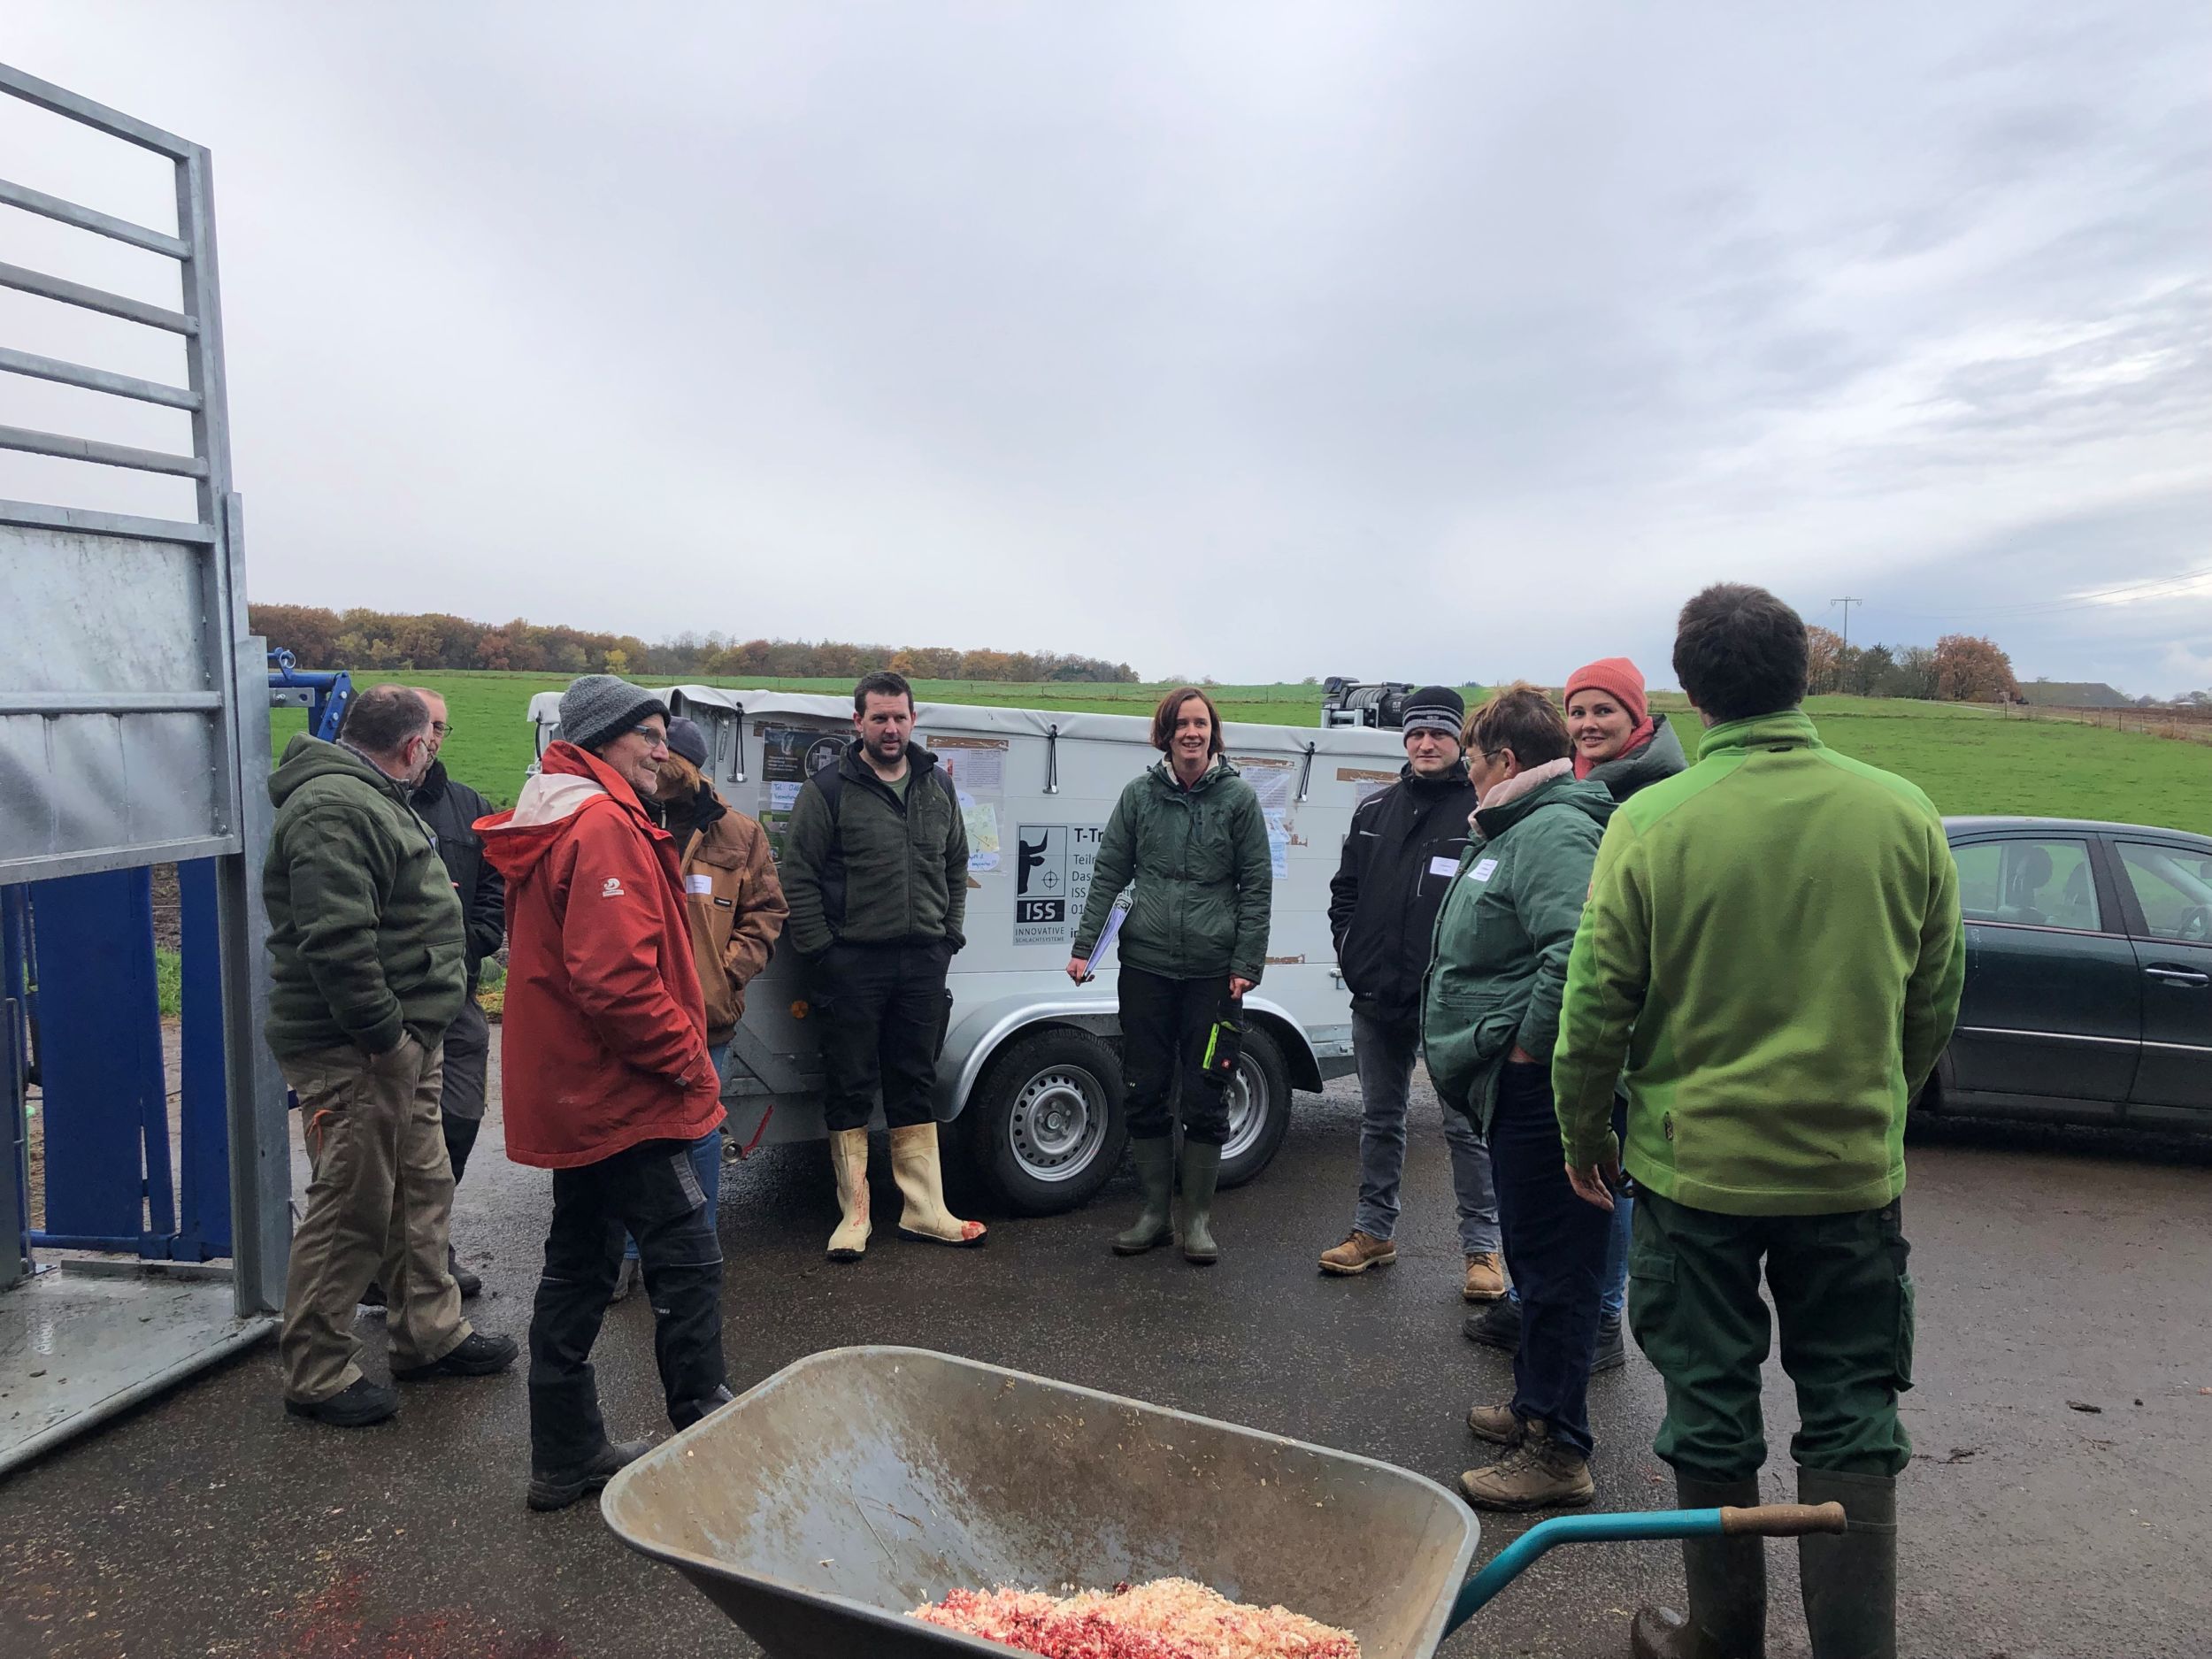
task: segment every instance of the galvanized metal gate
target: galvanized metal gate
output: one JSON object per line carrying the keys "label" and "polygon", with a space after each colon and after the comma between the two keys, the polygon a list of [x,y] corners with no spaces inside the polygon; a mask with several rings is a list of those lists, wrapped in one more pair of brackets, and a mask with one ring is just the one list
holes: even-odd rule
{"label": "galvanized metal gate", "polygon": [[[176,862],[211,873],[193,879],[202,895],[211,884],[214,941],[229,1165],[232,1315],[260,1329],[280,1303],[288,1239],[289,1160],[283,1084],[260,1035],[265,1006],[265,922],[255,889],[269,830],[267,678],[264,653],[247,631],[242,511],[232,480],[209,151],[204,148],[3,65],[0,94],[104,139],[163,157],[174,172],[175,229],[152,228],[0,178],[0,205],[166,258],[178,273],[174,305],[134,297],[1,261],[0,288],[175,337],[184,347],[182,384],[134,377],[0,342],[0,372],[188,414],[190,453],[143,449],[75,434],[0,425],[0,449],[191,480],[196,510],[192,519],[165,519],[41,502],[0,499],[0,590],[8,595],[9,625],[0,632],[0,887],[10,901],[9,960],[20,971],[24,886]],[[0,1058],[19,1082],[23,1059],[12,1019]]]}

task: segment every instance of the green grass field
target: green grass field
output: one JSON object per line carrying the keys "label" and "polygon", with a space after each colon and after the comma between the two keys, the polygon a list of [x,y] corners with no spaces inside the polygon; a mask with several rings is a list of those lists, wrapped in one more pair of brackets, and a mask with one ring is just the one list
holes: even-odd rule
{"label": "green grass field", "polygon": [[[1989,708],[1835,696],[1814,698],[1809,705],[1826,742],[1844,752],[1918,782],[1946,814],[2003,813],[2118,819],[2212,833],[2212,746],[2088,726],[2008,718]],[[444,753],[450,771],[499,804],[511,804],[532,757],[532,730],[524,714],[531,694],[565,686],[568,676],[475,672],[425,672],[412,678],[446,696],[453,726]],[[921,681],[916,689],[923,700],[1148,716],[1163,687],[1124,685]],[[1320,693],[1308,685],[1251,685],[1215,687],[1211,692],[1226,719],[1307,726],[1317,721]],[[712,680],[703,683],[845,694],[847,681]],[[282,710],[274,716],[277,749],[304,725],[303,715]],[[1680,697],[1661,695],[1655,703],[1688,722]]]}

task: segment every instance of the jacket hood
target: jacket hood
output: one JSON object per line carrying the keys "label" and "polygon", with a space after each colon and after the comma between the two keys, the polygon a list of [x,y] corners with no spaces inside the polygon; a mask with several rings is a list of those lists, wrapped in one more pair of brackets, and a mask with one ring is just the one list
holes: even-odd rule
{"label": "jacket hood", "polygon": [[1593,767],[1583,780],[1604,784],[1617,800],[1624,800],[1640,789],[1686,770],[1688,764],[1678,734],[1664,713],[1653,716],[1654,734],[1640,746]]}
{"label": "jacket hood", "polygon": [[365,782],[405,804],[412,791],[386,775],[352,749],[303,733],[292,737],[279,764],[272,771],[267,786],[272,801],[280,809],[291,795],[305,785],[322,778],[344,777]]}
{"label": "jacket hood", "polygon": [[1563,757],[1517,774],[1490,790],[1470,818],[1471,825],[1486,838],[1494,839],[1540,807],[1554,804],[1571,805],[1602,826],[1617,806],[1610,791],[1600,781],[1573,779],[1571,758]]}
{"label": "jacket hood", "polygon": [[485,859],[511,883],[526,876],[572,827],[579,814],[588,809],[626,810],[646,836],[666,841],[668,833],[654,824],[626,780],[595,756],[563,740],[548,745],[538,773],[527,780],[513,809],[480,819],[473,826],[482,840]]}
{"label": "jacket hood", "polygon": [[1240,775],[1224,756],[1217,756],[1207,771],[1189,791],[1186,792],[1176,780],[1171,761],[1164,757],[1148,769],[1148,772],[1161,786],[1172,794],[1200,794],[1209,789],[1223,778],[1233,778]]}

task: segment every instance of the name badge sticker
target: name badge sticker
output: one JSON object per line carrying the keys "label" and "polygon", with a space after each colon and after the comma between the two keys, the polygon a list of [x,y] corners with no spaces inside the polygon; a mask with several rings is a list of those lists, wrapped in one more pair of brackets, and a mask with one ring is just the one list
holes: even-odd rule
{"label": "name badge sticker", "polygon": [[1486,882],[1495,872],[1498,861],[1494,856],[1479,860],[1469,870],[1467,879],[1479,882]]}
{"label": "name badge sticker", "polygon": [[1456,858],[1443,856],[1432,856],[1429,866],[1429,872],[1432,875],[1448,879],[1456,873],[1458,862]]}
{"label": "name badge sticker", "polygon": [[687,894],[701,895],[710,894],[712,889],[712,879],[706,874],[695,873],[686,876],[686,890]]}

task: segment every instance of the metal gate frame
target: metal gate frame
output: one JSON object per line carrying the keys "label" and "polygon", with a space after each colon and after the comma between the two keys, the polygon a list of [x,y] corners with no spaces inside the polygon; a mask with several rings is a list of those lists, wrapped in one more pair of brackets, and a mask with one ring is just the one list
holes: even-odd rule
{"label": "metal gate frame", "polygon": [[203,684],[152,691],[25,690],[0,637],[0,717],[38,717],[49,733],[65,718],[104,717],[122,741],[135,720],[195,713],[208,727],[215,774],[211,819],[193,835],[135,840],[126,814],[90,832],[58,815],[43,848],[0,847],[0,885],[204,857],[214,859],[229,1138],[234,1305],[240,1317],[273,1313],[280,1306],[289,1239],[290,1161],[284,1085],[262,1035],[267,1010],[266,920],[257,890],[274,814],[265,789],[270,752],[266,655],[247,629],[242,509],[231,476],[210,151],[190,142],[1,64],[0,93],[168,159],[173,166],[178,232],[170,235],[0,178],[0,203],[177,261],[181,273],[181,307],[173,310],[2,262],[0,286],[182,336],[188,368],[186,386],[165,385],[0,345],[0,371],[189,411],[193,453],[174,455],[57,433],[0,426],[0,448],[194,480],[197,513],[190,523],[0,499],[0,526],[26,528],[58,551],[97,553],[110,538],[188,549],[196,563]]}

